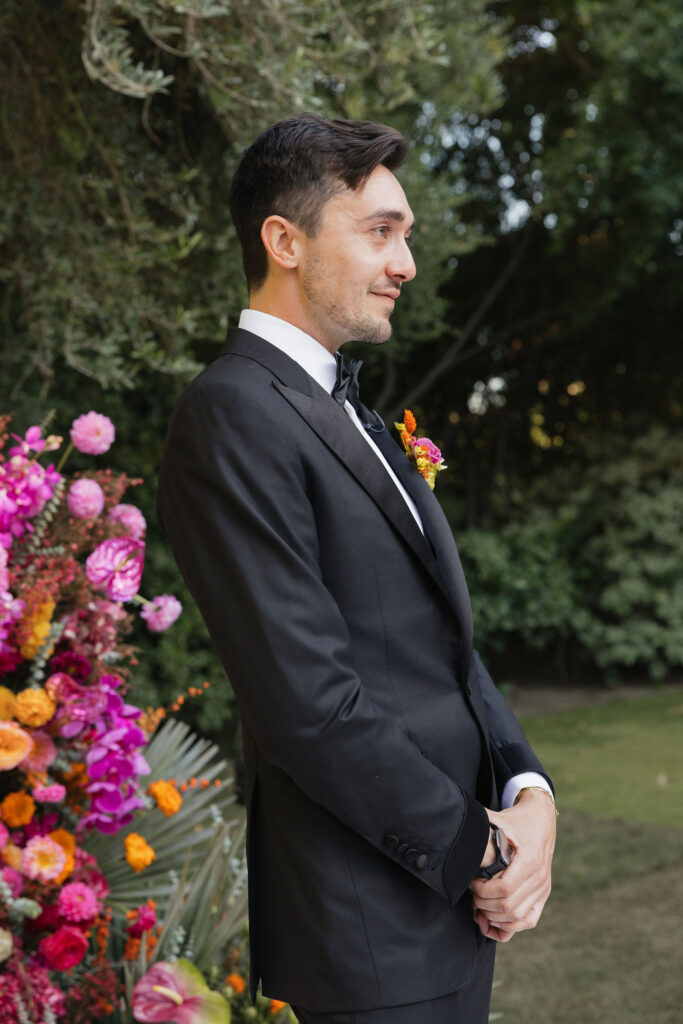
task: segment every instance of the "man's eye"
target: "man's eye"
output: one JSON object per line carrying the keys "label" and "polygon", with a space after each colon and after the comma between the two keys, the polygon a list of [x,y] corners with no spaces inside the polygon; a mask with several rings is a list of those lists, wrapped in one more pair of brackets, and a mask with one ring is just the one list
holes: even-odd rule
{"label": "man's eye", "polygon": [[407,235],[403,237],[405,237],[405,241],[409,248],[412,245],[413,239],[411,235]]}
{"label": "man's eye", "polygon": [[387,237],[390,229],[388,225],[381,225],[374,228],[374,232],[378,234],[382,237]]}

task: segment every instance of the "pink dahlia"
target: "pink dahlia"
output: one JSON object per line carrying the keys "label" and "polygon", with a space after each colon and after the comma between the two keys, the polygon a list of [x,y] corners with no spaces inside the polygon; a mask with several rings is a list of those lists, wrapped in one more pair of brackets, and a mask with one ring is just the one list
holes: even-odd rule
{"label": "pink dahlia", "polygon": [[43,881],[50,881],[58,877],[64,868],[67,858],[66,853],[62,847],[48,836],[37,836],[28,841],[22,852],[21,861],[21,869],[22,873],[32,879]]}
{"label": "pink dahlia", "polygon": [[21,767],[36,772],[44,772],[50,766],[57,756],[57,752],[55,744],[49,734],[41,730],[36,730],[31,733],[31,737],[33,741],[33,748],[21,763]]}
{"label": "pink dahlia", "polygon": [[71,922],[82,922],[91,920],[98,913],[99,903],[95,894],[89,886],[80,882],[73,882],[63,886],[58,896],[58,909],[62,917]]}
{"label": "pink dahlia", "polygon": [[161,595],[155,597],[150,604],[146,604],[142,609],[140,614],[150,630],[154,632],[162,632],[171,626],[179,616],[182,610],[182,604],[172,595]]}
{"label": "pink dahlia", "polygon": [[75,481],[70,487],[67,498],[67,503],[70,514],[78,518],[94,518],[100,514],[104,506],[104,494],[99,484],[94,480],[87,478],[82,478]]}
{"label": "pink dahlia", "polygon": [[48,803],[57,803],[63,801],[66,795],[66,788],[61,784],[56,783],[44,786],[38,785],[33,787],[32,795],[37,802]]}
{"label": "pink dahlia", "polygon": [[115,438],[115,429],[113,424],[107,416],[91,411],[74,419],[70,432],[70,437],[73,444],[80,452],[95,455],[102,454],[110,448]]}
{"label": "pink dahlia", "polygon": [[126,531],[128,535],[136,539],[142,539],[146,531],[146,521],[144,515],[135,505],[125,504],[118,504],[112,508],[107,517],[110,521],[120,523]]}
{"label": "pink dahlia", "polygon": [[134,597],[138,592],[142,576],[145,546],[143,541],[119,537],[104,541],[86,559],[86,575],[89,581],[105,590],[108,598],[113,601],[127,601]]}

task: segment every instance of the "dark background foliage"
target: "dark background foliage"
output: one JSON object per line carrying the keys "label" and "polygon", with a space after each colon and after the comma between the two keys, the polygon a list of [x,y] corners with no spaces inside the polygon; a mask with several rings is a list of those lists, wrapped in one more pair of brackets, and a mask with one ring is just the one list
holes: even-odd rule
{"label": "dark background foliage", "polygon": [[424,431],[443,447],[449,467],[437,484],[468,567],[480,647],[492,657],[502,679],[534,670],[561,682],[580,671],[608,682],[629,673],[659,678],[683,666],[683,542],[680,537],[683,484],[680,266],[683,249],[683,12],[668,0],[445,1],[437,5],[391,0],[189,2],[172,8],[161,0],[6,1],[0,14],[0,243],[1,403],[21,430],[54,409],[53,428],[64,434],[74,416],[93,407],[114,419],[119,436],[110,463],[147,482],[132,495],[150,521],[146,593],[179,592],[186,612],[168,635],[134,637],[146,651],[136,675],[137,699],[157,703],[206,678],[214,683],[204,701],[186,704],[186,714],[232,746],[237,727],[232,697],[154,522],[153,488],[166,420],[185,381],[214,356],[245,299],[238,253],[227,212],[226,190],[241,149],[265,125],[298,109],[389,121],[410,136],[414,149],[401,177],[418,219],[415,252],[419,273],[396,311],[394,339],[380,350],[364,351],[363,396],[390,421],[410,406]]}

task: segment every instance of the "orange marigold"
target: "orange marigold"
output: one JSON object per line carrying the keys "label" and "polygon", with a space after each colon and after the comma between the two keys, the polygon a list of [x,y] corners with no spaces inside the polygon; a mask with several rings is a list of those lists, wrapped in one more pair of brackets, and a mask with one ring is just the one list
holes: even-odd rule
{"label": "orange marigold", "polygon": [[28,636],[20,646],[20,652],[25,659],[30,660],[36,656],[48,637],[51,619],[55,608],[55,601],[46,601],[35,606],[24,614],[22,621],[24,628],[23,633]]}
{"label": "orange marigold", "polygon": [[6,824],[13,828],[19,828],[30,823],[35,812],[35,803],[32,796],[22,791],[9,793],[4,799],[0,805],[0,816]]}
{"label": "orange marigold", "polygon": [[8,688],[4,686],[0,686],[0,720],[6,721],[15,717],[16,702],[16,698],[13,692]]}
{"label": "orange marigold", "polygon": [[241,994],[246,988],[246,981],[240,974],[232,973],[225,978],[225,983],[231,986],[234,991],[237,995]]}
{"label": "orange marigold", "polygon": [[154,850],[146,841],[142,836],[137,833],[133,832],[124,838],[124,845],[126,852],[126,860],[135,872],[140,872],[156,859],[156,854]]}
{"label": "orange marigold", "polygon": [[16,709],[15,716],[20,722],[33,728],[38,728],[51,720],[56,711],[56,703],[43,688],[30,688],[22,691],[16,696]]}
{"label": "orange marigold", "polygon": [[287,1006],[287,1003],[276,999],[271,999],[270,1002],[269,1012],[272,1016]]}
{"label": "orange marigold", "polygon": [[170,817],[177,813],[182,805],[183,799],[181,795],[172,783],[164,780],[159,780],[149,785],[149,791],[159,808],[166,816]]}
{"label": "orange marigold", "polygon": [[415,417],[411,410],[405,408],[404,413],[404,421],[403,419],[404,426],[407,432],[412,435],[414,432],[417,426]]}
{"label": "orange marigold", "polygon": [[33,738],[14,722],[6,721],[0,721],[0,771],[10,770],[18,765],[26,758],[33,748]]}

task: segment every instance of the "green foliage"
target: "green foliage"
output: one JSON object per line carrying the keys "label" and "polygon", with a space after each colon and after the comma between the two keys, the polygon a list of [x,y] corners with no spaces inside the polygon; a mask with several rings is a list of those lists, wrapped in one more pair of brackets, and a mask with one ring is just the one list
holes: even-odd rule
{"label": "green foliage", "polygon": [[473,599],[477,640],[484,650],[501,650],[513,638],[537,647],[565,637],[579,657],[597,667],[608,682],[616,682],[623,671],[638,669],[656,680],[683,666],[683,478],[683,440],[656,428],[629,446],[621,436],[610,433],[588,443],[569,472],[566,466],[536,483],[513,521],[497,530],[471,530],[458,537]]}
{"label": "green foliage", "polygon": [[544,648],[553,641],[570,633],[578,596],[571,567],[562,548],[561,529],[551,515],[542,509],[521,523],[510,523],[496,530],[471,529],[458,536],[458,545],[469,584],[474,613],[476,644],[486,650],[503,651],[513,638],[519,638],[531,647]]}

